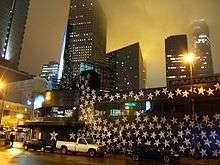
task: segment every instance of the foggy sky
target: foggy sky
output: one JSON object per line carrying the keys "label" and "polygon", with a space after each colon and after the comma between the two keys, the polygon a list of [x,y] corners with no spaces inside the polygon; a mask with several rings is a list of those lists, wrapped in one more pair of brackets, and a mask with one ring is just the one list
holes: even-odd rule
{"label": "foggy sky", "polygon": [[[107,50],[108,52],[139,41],[147,70],[147,87],[156,87],[165,86],[166,82],[165,75],[165,61],[164,42],[165,38],[171,35],[182,34],[187,34],[190,30],[190,24],[196,19],[205,19],[209,27],[211,37],[210,38],[213,44],[212,55],[215,73],[220,73],[220,49],[219,45],[220,41],[220,13],[218,7],[220,4],[220,0],[100,0],[107,17],[108,26],[107,27]],[[61,43],[68,16],[69,4],[69,0],[31,0],[30,10],[27,22],[26,29],[21,57],[20,69],[36,74],[40,73],[42,64],[47,62],[52,59],[58,60],[59,58]]]}

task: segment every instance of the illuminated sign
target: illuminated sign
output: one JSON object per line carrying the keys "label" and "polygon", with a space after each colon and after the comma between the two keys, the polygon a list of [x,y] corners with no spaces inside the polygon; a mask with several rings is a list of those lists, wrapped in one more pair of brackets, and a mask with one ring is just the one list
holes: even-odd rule
{"label": "illuminated sign", "polygon": [[137,106],[137,102],[127,102],[126,101],[125,106],[130,106],[134,107]]}

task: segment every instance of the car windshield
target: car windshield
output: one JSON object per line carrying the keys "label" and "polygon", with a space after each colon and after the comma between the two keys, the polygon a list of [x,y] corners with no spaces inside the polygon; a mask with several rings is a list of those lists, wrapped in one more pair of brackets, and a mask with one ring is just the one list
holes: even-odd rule
{"label": "car windshield", "polygon": [[87,143],[90,144],[95,144],[95,143],[92,139],[88,138],[90,139],[86,139]]}

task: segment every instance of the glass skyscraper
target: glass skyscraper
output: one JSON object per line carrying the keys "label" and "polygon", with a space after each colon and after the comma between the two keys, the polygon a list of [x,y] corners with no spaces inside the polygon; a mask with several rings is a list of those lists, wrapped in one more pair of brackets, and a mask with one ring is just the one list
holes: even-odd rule
{"label": "glass skyscraper", "polygon": [[192,30],[191,37],[193,49],[193,53],[196,55],[196,59],[194,63],[193,70],[193,76],[197,77],[202,76],[209,76],[213,74],[213,67],[211,51],[211,43],[209,34],[209,30],[208,26],[204,20],[203,19],[195,21],[192,25]]}
{"label": "glass skyscraper", "polygon": [[81,70],[80,69],[83,62],[83,66],[87,62],[90,64],[96,64],[100,65],[105,63],[106,43],[106,21],[104,13],[100,5],[97,0],[71,0],[70,7],[66,36],[66,42],[64,54],[64,64],[62,77],[61,82],[61,88],[70,89],[70,85],[76,76],[80,74]]}
{"label": "glass skyscraper", "polygon": [[119,91],[128,90],[140,89],[145,88],[146,78],[146,73],[144,65],[141,51],[139,43],[135,43],[135,44],[130,45],[114,51],[108,53],[106,57],[110,68],[111,69],[110,80],[111,90]]}
{"label": "glass skyscraper", "polygon": [[20,54],[20,53],[22,46],[23,37],[24,33],[27,16],[29,5],[29,0],[0,0],[0,61],[1,59],[3,65],[6,64],[12,68],[18,69],[17,68],[19,64]]}
{"label": "glass skyscraper", "polygon": [[183,59],[184,54],[188,53],[187,35],[176,35],[168,37],[165,41],[165,45],[166,63],[166,77],[167,85],[169,85],[170,81],[189,78],[190,74],[190,72],[189,65],[184,62]]}

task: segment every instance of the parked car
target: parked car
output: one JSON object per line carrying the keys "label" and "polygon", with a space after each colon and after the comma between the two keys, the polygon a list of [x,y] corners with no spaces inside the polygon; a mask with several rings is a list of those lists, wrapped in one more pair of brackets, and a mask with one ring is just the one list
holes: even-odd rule
{"label": "parked car", "polygon": [[56,148],[62,150],[60,151],[64,154],[67,154],[68,151],[70,151],[74,153],[79,152],[84,153],[88,153],[90,157],[93,157],[99,155],[104,156],[106,153],[106,148],[104,146],[96,144],[91,140],[93,139],[79,138],[75,141],[77,142],[63,141],[57,141],[56,144]]}
{"label": "parked car", "polygon": [[31,149],[44,151],[48,151],[52,152],[55,151],[55,144],[51,143],[53,142],[47,143],[45,140],[41,139],[33,139],[29,141],[25,141],[23,145],[25,150]]}
{"label": "parked car", "polygon": [[170,162],[178,160],[180,158],[179,154],[176,154],[176,153],[169,150],[158,150],[158,148],[155,148],[155,147],[143,144],[144,145],[140,145],[135,148],[134,149],[131,153],[131,156],[132,160],[136,161],[140,160],[149,159],[160,160],[166,163],[170,163]]}

